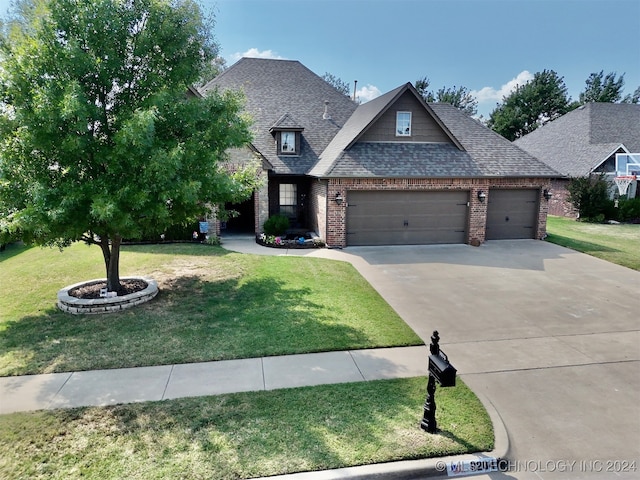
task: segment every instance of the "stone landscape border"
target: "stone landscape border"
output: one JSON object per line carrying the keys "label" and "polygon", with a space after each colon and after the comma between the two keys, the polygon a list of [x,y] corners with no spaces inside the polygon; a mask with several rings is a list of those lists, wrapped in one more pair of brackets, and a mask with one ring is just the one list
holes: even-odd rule
{"label": "stone landscape border", "polygon": [[60,290],[57,295],[57,306],[63,311],[73,314],[93,314],[114,313],[146,302],[154,298],[158,292],[158,286],[156,281],[152,279],[143,277],[124,277],[120,280],[139,280],[144,281],[148,286],[144,289],[137,292],[125,295],[108,298],[90,299],[83,299],[71,296],[69,293],[72,289],[93,284],[106,282],[106,279],[96,279],[82,282],[68,286]]}

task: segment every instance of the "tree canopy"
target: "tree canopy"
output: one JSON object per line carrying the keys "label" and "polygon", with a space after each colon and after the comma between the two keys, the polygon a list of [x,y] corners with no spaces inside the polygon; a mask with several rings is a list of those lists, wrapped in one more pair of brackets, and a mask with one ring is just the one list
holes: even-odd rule
{"label": "tree canopy", "polygon": [[487,124],[492,129],[506,138],[512,141],[534,130],[540,126],[566,113],[571,110],[570,99],[567,92],[567,88],[562,77],[552,70],[545,70],[534,74],[534,79],[518,87],[502,101],[491,114]]}
{"label": "tree canopy", "polygon": [[612,72],[605,75],[603,71],[590,74],[585,83],[585,90],[580,93],[579,100],[572,102],[567,92],[567,88],[562,77],[552,70],[544,70],[535,74],[532,80],[518,87],[501,101],[491,115],[486,125],[509,140],[514,140],[532,131],[550,121],[588,102],[633,103],[640,103],[640,86],[636,89],[634,93],[621,97],[624,85],[624,73],[617,78],[617,74]]}
{"label": "tree canopy", "polygon": [[328,83],[338,90],[340,92],[349,97],[350,97],[350,86],[347,82],[336,76],[328,72],[324,72],[326,73],[321,77]]}
{"label": "tree canopy", "polygon": [[616,80],[616,74],[612,72],[605,76],[603,70],[598,73],[591,73],[585,82],[586,86],[584,91],[580,93],[579,100],[581,104],[593,102],[607,102],[614,103],[619,102],[622,98],[622,92],[624,85],[624,74],[620,75]]}
{"label": "tree canopy", "polygon": [[633,93],[631,94],[626,95],[622,101],[624,103],[629,103],[640,104],[640,86],[635,89]]}
{"label": "tree canopy", "polygon": [[64,247],[79,239],[102,247],[109,290],[119,289],[119,250],[122,239],[134,239],[153,232],[159,235],[166,227],[195,220],[206,213],[210,205],[239,201],[249,196],[255,185],[255,169],[241,167],[232,172],[223,165],[228,148],[245,145],[250,139],[248,120],[241,115],[242,101],[236,94],[215,92],[205,98],[186,94],[214,58],[217,50],[209,25],[198,5],[193,0],[94,0],[88,3],[71,0],[29,0],[20,2],[13,19],[4,23],[0,45],[0,236],[17,235],[36,244]]}
{"label": "tree canopy", "polygon": [[463,111],[473,117],[477,112],[477,100],[466,87],[442,87],[434,93],[429,90],[430,80],[426,77],[422,77],[415,82],[415,87],[426,102],[439,102],[448,103]]}
{"label": "tree canopy", "polygon": [[640,103],[640,86],[634,92],[623,97],[622,94],[625,83],[624,80],[624,74],[622,74],[616,79],[616,72],[611,72],[604,76],[604,70],[597,73],[591,73],[585,82],[585,90],[579,94],[579,104],[585,104],[591,102],[622,103]]}

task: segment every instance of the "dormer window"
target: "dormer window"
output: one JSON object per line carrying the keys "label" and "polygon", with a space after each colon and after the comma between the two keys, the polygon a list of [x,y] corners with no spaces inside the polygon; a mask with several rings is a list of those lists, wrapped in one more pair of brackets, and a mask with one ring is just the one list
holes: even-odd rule
{"label": "dormer window", "polygon": [[302,134],[304,127],[294,120],[292,116],[288,114],[284,114],[270,129],[270,133],[275,137],[276,153],[278,155],[284,155],[299,156],[301,153],[301,146]]}
{"label": "dormer window", "polygon": [[411,136],[411,112],[397,112],[396,121],[396,136]]}
{"label": "dormer window", "polygon": [[292,131],[282,131],[280,134],[281,138],[280,147],[280,153],[285,154],[293,154],[297,153],[297,145],[296,132]]}

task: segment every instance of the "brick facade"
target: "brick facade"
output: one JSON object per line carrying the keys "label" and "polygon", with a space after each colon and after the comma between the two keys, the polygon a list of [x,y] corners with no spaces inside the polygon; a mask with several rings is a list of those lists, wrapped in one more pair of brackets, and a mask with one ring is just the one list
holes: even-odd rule
{"label": "brick facade", "polygon": [[566,179],[551,179],[551,189],[552,197],[549,201],[549,214],[552,215],[573,218],[578,218],[578,212],[568,200],[569,193],[567,189],[570,180]]}
{"label": "brick facade", "polygon": [[269,217],[269,206],[268,183],[268,172],[263,170],[260,174],[261,187],[254,192],[254,216],[255,234],[263,233],[263,226],[265,222]]}
{"label": "brick facade", "polygon": [[[536,239],[542,239],[546,234],[546,219],[549,203],[542,195],[543,190],[550,188],[549,180],[536,178],[470,179],[412,179],[382,178],[360,179],[333,179],[315,183],[312,187],[312,218],[316,219],[316,230],[329,246],[346,247],[346,220],[349,197],[349,191],[358,190],[419,190],[423,191],[466,190],[470,192],[467,244],[478,246],[485,241],[485,231],[487,215],[487,206],[491,189],[538,189],[540,193]],[[341,206],[333,200],[338,192],[345,199]],[[486,198],[483,203],[478,198],[479,190],[485,191]],[[323,212],[322,206],[326,206],[326,213]]]}

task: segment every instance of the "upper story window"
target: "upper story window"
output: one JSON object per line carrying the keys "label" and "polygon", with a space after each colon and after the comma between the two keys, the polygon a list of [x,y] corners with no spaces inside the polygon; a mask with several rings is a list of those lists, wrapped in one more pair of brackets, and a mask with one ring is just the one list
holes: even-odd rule
{"label": "upper story window", "polygon": [[280,148],[279,150],[281,154],[294,154],[298,153],[297,144],[298,144],[295,131],[282,131],[280,134]]}
{"label": "upper story window", "polygon": [[396,119],[396,136],[411,136],[411,112],[397,112]]}
{"label": "upper story window", "polygon": [[279,119],[268,131],[274,136],[276,148],[276,155],[282,155],[298,156],[301,154],[302,138],[302,134],[304,127],[300,124],[289,114],[285,112]]}

